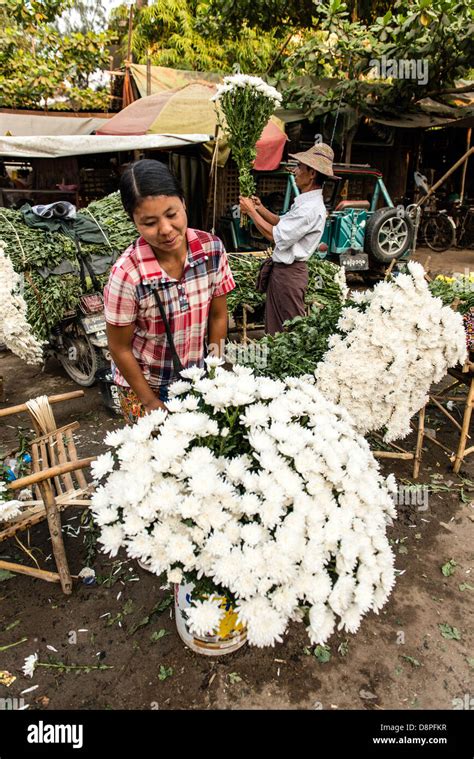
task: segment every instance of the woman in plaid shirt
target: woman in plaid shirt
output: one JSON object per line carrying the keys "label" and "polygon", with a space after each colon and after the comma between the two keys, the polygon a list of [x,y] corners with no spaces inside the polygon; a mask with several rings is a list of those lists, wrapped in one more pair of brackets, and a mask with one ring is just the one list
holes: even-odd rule
{"label": "woman in plaid shirt", "polygon": [[224,247],[220,239],[206,232],[188,228],[183,193],[177,181],[164,164],[154,160],[144,159],[131,164],[122,176],[120,186],[122,203],[140,236],[120,257],[112,269],[104,293],[108,343],[115,367],[114,380],[118,387],[122,408],[129,421],[165,404],[169,384],[176,379],[170,347],[154,293],[155,288],[164,308],[178,356],[183,366],[203,365],[206,346],[211,354],[220,355],[227,335],[227,315],[226,294],[235,287]]}

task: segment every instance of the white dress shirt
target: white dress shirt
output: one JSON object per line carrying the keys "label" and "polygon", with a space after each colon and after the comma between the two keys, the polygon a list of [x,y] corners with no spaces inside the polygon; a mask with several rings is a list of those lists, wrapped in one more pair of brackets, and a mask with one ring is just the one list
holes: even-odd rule
{"label": "white dress shirt", "polygon": [[321,188],[302,193],[296,197],[289,211],[281,217],[279,223],[273,227],[275,246],[272,256],[273,261],[286,264],[291,264],[296,261],[307,261],[316,249],[323,234],[327,215]]}

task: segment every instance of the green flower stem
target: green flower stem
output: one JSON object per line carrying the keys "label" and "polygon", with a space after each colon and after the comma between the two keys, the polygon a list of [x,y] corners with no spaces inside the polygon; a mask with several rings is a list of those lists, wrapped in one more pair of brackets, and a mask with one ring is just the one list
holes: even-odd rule
{"label": "green flower stem", "polygon": [[3,646],[0,647],[0,652],[2,652],[10,648],[21,644],[27,641],[28,639],[29,638],[25,637],[20,640],[10,644]]}
{"label": "green flower stem", "polygon": [[96,665],[68,665],[61,663],[50,663],[36,662],[35,667],[56,668],[66,672],[76,670],[76,671],[93,670],[103,670],[112,669],[115,667],[102,664]]}

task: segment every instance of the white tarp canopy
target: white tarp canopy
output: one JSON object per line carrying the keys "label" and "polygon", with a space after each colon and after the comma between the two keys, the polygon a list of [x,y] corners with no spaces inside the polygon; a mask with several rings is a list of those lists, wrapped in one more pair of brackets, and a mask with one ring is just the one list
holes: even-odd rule
{"label": "white tarp canopy", "polygon": [[9,135],[17,137],[21,136],[64,135],[88,135],[102,127],[107,120],[108,116],[83,116],[74,114],[65,116],[60,114],[52,115],[48,113],[33,113],[29,112],[23,113],[0,110],[0,135]]}
{"label": "white tarp canopy", "polygon": [[50,136],[0,137],[0,155],[4,157],[19,158],[50,158],[79,155],[150,149],[165,149],[208,142],[211,136],[207,134],[148,134],[150,135],[127,136],[85,135]]}

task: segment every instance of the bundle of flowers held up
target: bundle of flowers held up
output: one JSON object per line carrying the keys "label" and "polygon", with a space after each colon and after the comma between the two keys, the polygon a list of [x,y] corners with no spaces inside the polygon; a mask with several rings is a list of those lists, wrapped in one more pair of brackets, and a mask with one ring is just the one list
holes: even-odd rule
{"label": "bundle of flowers held up", "polygon": [[4,243],[0,240],[0,340],[14,353],[29,364],[40,364],[44,361],[42,343],[33,335],[26,317],[27,305],[21,293],[21,278],[15,271],[12,263],[6,252]]}
{"label": "bundle of flowers held up", "polygon": [[211,593],[224,594],[234,602],[239,621],[247,626],[249,644],[263,647],[281,641],[290,619],[305,619],[310,640],[322,645],[337,627],[355,633],[368,610],[377,611],[384,605],[394,584],[394,559],[385,531],[395,514],[391,492],[396,488],[393,476],[384,479],[365,439],[354,430],[348,412],[323,398],[310,376],[279,381],[255,376],[248,368],[236,365],[230,373],[218,365],[219,359],[208,359],[209,374],[196,367],[185,370],[170,391],[169,411],[155,410],[132,426],[109,432],[104,442],[115,449],[99,457],[92,467],[96,481],[105,480],[93,494],[92,506],[104,551],[114,557],[122,546],[130,557],[148,562],[155,574],[167,573],[169,582],[205,583],[207,598],[194,593],[188,622],[195,635],[212,634],[218,627],[222,614]]}
{"label": "bundle of flowers held up", "polygon": [[350,414],[358,430],[364,434],[386,427],[385,440],[389,442],[406,436],[410,430],[410,418],[427,403],[429,390],[432,384],[441,381],[448,369],[465,360],[466,354],[465,336],[462,317],[431,294],[421,264],[412,262],[407,265],[409,273],[397,275],[392,281],[378,283],[373,290],[352,294],[352,303],[343,310],[337,326],[344,335],[333,335],[329,340],[329,349],[315,371],[318,389],[328,399],[345,407]]}
{"label": "bundle of flowers held up", "polygon": [[[260,137],[264,128],[275,109],[281,104],[282,96],[276,89],[268,85],[259,77],[238,74],[231,76],[225,77],[222,84],[217,89],[217,93],[212,99],[217,102],[225,118],[225,129],[228,135],[230,148],[239,171],[239,188],[242,195],[249,197],[255,193],[256,185],[250,170],[256,157],[256,144]],[[245,223],[242,217],[241,224]]]}

